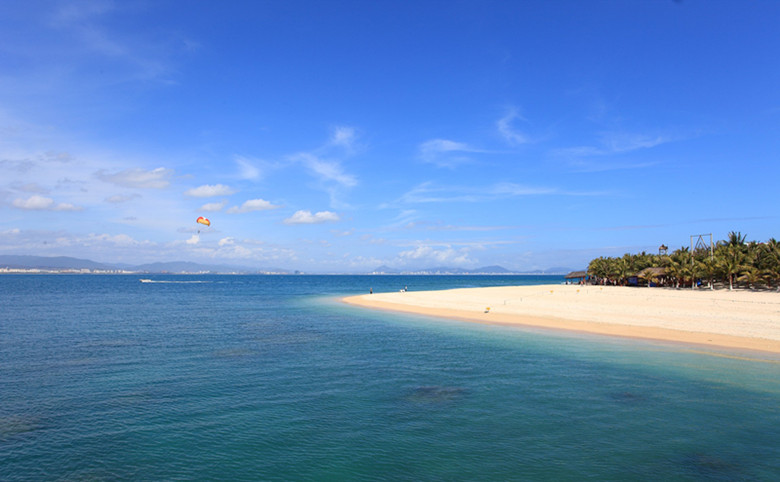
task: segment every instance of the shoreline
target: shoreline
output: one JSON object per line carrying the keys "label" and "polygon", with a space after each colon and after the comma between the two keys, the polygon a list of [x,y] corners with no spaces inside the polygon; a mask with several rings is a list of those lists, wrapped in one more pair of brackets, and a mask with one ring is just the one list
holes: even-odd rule
{"label": "shoreline", "polygon": [[511,326],[523,326],[618,337],[681,343],[703,346],[765,352],[780,354],[780,292],[722,291],[580,285],[533,285],[529,286],[474,288],[433,291],[378,293],[346,297],[341,300],[350,305],[387,311],[402,312],[478,323]]}

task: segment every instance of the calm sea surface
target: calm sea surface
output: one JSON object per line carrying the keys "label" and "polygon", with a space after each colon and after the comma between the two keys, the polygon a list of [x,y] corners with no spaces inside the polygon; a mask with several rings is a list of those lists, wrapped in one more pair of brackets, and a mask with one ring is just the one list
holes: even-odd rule
{"label": "calm sea surface", "polygon": [[367,310],[338,303],[342,295],[389,291],[520,284],[561,283],[559,277],[451,276],[151,276],[155,283],[139,283],[139,276],[57,275],[0,275],[0,480],[226,479],[253,480],[663,480],[780,480],[780,357],[584,335],[474,324]]}

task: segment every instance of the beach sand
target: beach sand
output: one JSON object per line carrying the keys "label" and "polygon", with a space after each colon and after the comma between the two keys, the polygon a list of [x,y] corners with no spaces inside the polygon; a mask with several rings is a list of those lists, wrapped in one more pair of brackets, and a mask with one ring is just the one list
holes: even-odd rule
{"label": "beach sand", "polygon": [[725,290],[650,288],[580,285],[536,285],[532,286],[473,288],[435,291],[377,293],[343,298],[346,303],[367,307],[484,323],[510,325],[522,325],[605,335],[680,342],[701,345],[780,353],[780,292],[729,291]]}

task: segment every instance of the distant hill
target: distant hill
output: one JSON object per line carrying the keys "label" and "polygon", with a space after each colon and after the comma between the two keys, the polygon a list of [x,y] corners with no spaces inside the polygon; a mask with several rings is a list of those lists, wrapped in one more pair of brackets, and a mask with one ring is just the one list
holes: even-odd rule
{"label": "distant hill", "polygon": [[382,265],[373,270],[374,273],[389,274],[396,274],[400,273],[400,271],[396,269],[391,268],[385,265]]}
{"label": "distant hill", "polygon": [[276,269],[260,269],[223,265],[209,265],[182,261],[153,263],[138,265],[98,263],[90,260],[68,257],[52,257],[17,255],[0,255],[0,268],[23,269],[35,269],[56,271],[61,270],[126,271],[148,273],[172,273],[176,274],[191,273],[288,273],[288,270]]}
{"label": "distant hill", "polygon": [[4,267],[18,269],[40,269],[49,270],[72,269],[109,270],[117,268],[105,264],[83,259],[68,257],[50,257],[19,255],[0,255],[0,267]]}
{"label": "distant hill", "polygon": [[489,266],[475,269],[470,271],[473,273],[496,274],[507,274],[512,272],[505,268],[497,265]]}
{"label": "distant hill", "polygon": [[[199,273],[226,274],[238,273],[243,274],[262,273],[285,274],[298,274],[300,272],[277,268],[254,268],[226,265],[211,265],[185,261],[159,262],[136,265],[131,265],[124,263],[109,264],[96,262],[92,260],[61,256],[57,257],[31,256],[25,255],[0,255],[0,268],[53,271],[88,270],[100,272],[121,271],[144,273],[194,274]],[[445,275],[490,274],[496,275],[509,274],[564,274],[574,271],[568,268],[556,267],[543,270],[526,271],[521,273],[509,270],[499,265],[494,265],[471,269],[444,266],[418,269],[398,269],[383,265],[373,270],[373,274],[440,274]]]}

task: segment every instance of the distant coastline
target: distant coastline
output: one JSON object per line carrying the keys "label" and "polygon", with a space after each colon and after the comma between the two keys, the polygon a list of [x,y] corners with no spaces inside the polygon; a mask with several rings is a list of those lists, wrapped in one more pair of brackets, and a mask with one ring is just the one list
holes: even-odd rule
{"label": "distant coastline", "polygon": [[464,276],[468,275],[515,276],[519,275],[554,276],[562,275],[569,271],[568,268],[551,268],[547,270],[536,270],[521,272],[509,270],[500,266],[487,266],[474,269],[467,269],[455,267],[441,267],[401,270],[394,270],[384,265],[367,272],[351,272],[309,273],[304,271],[270,267],[255,268],[243,266],[219,265],[209,265],[185,261],[160,262],[137,265],[100,263],[91,260],[68,257],[53,257],[18,255],[0,255],[0,274],[146,274],[191,275],[221,274],[232,275],[252,274],[259,275],[294,275],[311,274],[334,275],[406,276],[425,275],[449,275]]}

